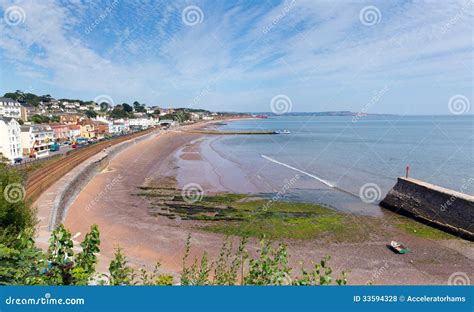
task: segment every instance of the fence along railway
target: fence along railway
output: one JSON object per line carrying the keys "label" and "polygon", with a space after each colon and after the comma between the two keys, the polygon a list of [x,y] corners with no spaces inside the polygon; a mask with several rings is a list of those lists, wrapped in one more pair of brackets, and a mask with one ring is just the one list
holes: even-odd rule
{"label": "fence along railway", "polygon": [[65,155],[56,161],[37,170],[30,174],[27,181],[25,189],[25,199],[32,202],[36,200],[42,192],[46,190],[56,182],[61,177],[80,164],[84,161],[108,147],[149,133],[156,129],[152,128],[147,130],[127,135],[98,143],[75,150]]}

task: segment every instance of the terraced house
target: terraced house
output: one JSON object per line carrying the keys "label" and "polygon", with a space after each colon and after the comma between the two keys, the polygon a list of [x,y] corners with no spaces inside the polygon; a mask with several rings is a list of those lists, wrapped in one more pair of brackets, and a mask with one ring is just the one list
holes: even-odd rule
{"label": "terraced house", "polygon": [[103,139],[108,133],[109,135],[109,128],[107,123],[102,122],[90,119],[86,119],[88,120],[84,120],[79,123],[80,127],[80,133],[82,138],[93,139]]}
{"label": "terraced house", "polygon": [[27,125],[21,126],[21,145],[23,150],[23,154],[30,157],[39,158],[50,156],[49,155],[50,146],[54,143],[54,133],[51,127],[45,123],[41,125]]}
{"label": "terraced house", "polygon": [[20,126],[18,122],[14,118],[6,117],[0,117],[0,152],[2,156],[8,159],[8,161],[13,163],[16,158],[21,158],[22,153],[21,148],[20,130]]}
{"label": "terraced house", "polygon": [[21,106],[19,102],[10,98],[0,97],[0,117],[6,117],[18,119],[21,117]]}

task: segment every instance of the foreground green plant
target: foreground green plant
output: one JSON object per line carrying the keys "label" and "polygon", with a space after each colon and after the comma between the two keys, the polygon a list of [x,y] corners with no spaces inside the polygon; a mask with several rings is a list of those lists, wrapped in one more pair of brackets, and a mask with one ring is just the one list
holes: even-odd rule
{"label": "foreground green plant", "polygon": [[[97,226],[93,225],[81,243],[82,250],[74,255],[74,246],[70,232],[61,224],[53,232],[50,239],[50,244],[47,254],[35,247],[31,229],[22,232],[11,242],[10,247],[0,243],[0,284],[7,285],[88,285],[92,284],[113,285],[173,285],[173,276],[159,273],[160,263],[156,264],[153,271],[149,272],[143,268],[136,271],[128,265],[128,261],[121,248],[117,247],[115,255],[109,266],[109,274],[101,274],[96,271],[97,255],[100,250],[100,234]],[[180,285],[329,285],[333,283],[332,270],[328,265],[329,257],[324,258],[309,271],[302,266],[300,276],[293,276],[289,265],[287,249],[285,244],[278,244],[275,248],[270,241],[261,240],[256,258],[252,258],[246,250],[247,239],[243,238],[235,251],[229,238],[226,239],[215,262],[210,262],[206,251],[199,260],[195,257],[191,265],[187,266],[191,245],[191,236],[189,235],[186,241],[182,272],[180,278]],[[346,273],[342,271],[342,276],[334,281],[337,285],[344,285],[348,282]]]}
{"label": "foreground green plant", "polygon": [[17,240],[17,237],[20,233],[28,228],[34,228],[36,221],[35,211],[29,208],[23,199],[25,195],[25,191],[24,187],[26,179],[24,175],[20,174],[18,170],[12,168],[1,161],[2,157],[0,153],[0,243],[7,245]]}
{"label": "foreground green plant", "polygon": [[[240,273],[240,284],[249,285],[329,285],[333,284],[332,269],[328,266],[329,256],[317,263],[311,271],[306,270],[302,264],[299,276],[293,276],[291,267],[289,265],[287,248],[285,244],[279,243],[275,249],[270,241],[260,240],[260,247],[257,252],[258,254],[256,258],[251,258],[245,249],[247,239],[243,238],[235,253],[232,252],[232,244],[226,239],[221,250],[216,262],[209,263],[205,252],[200,260],[195,258],[191,266],[187,266],[191,243],[190,244],[191,237],[189,234],[185,246],[185,254],[183,258],[183,267],[180,279],[182,285],[236,285]],[[334,281],[338,285],[347,285],[347,272],[342,272],[340,277]],[[213,266],[215,268],[213,276],[209,275]]]}
{"label": "foreground green plant", "polygon": [[14,238],[8,240],[8,243],[0,243],[0,285],[30,285],[43,284],[42,280],[39,275],[39,270],[43,265],[45,259],[45,255],[39,249],[35,247],[33,237],[34,230],[31,228],[26,228]]}

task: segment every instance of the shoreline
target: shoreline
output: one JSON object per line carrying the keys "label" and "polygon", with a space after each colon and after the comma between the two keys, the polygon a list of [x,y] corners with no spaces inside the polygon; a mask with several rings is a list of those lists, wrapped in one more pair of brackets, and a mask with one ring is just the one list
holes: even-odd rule
{"label": "shoreline", "polygon": [[[174,128],[144,144],[140,143],[130,147],[116,156],[104,170],[96,175],[82,191],[69,209],[65,224],[73,235],[79,233],[77,240],[81,241],[92,223],[99,224],[102,242],[98,266],[98,271],[107,271],[108,265],[114,254],[114,248],[118,245],[123,248],[132,266],[145,266],[150,269],[156,261],[162,262],[161,271],[175,275],[179,273],[187,234],[192,233],[191,258],[200,257],[205,250],[211,260],[216,258],[225,236],[200,230],[193,221],[171,220],[163,216],[150,216],[150,203],[145,199],[137,196],[138,187],[155,183],[175,187],[178,182],[177,172],[179,171],[177,160],[178,151],[187,147],[192,141],[203,139],[205,135],[191,134]],[[459,241],[453,240],[442,241],[440,253],[443,264],[427,265],[430,250],[440,247],[438,242],[412,236],[387,225],[397,238],[410,243],[418,252],[402,258],[395,255],[384,246],[389,237],[374,237],[366,242],[354,243],[334,243],[315,240],[305,240],[283,239],[288,245],[291,265],[296,269],[300,260],[318,260],[330,254],[335,273],[350,269],[349,284],[364,284],[383,265],[388,264],[392,269],[378,279],[376,284],[437,284],[444,283],[455,268],[466,268],[474,258],[472,250],[463,251]],[[91,209],[85,209],[98,193],[110,186],[113,180],[118,181]],[[202,157],[201,151],[190,147],[187,151],[191,158],[185,161],[198,161],[195,157]],[[258,246],[258,239],[252,238],[248,246],[249,252],[254,253]],[[219,121],[190,126],[202,128]]]}

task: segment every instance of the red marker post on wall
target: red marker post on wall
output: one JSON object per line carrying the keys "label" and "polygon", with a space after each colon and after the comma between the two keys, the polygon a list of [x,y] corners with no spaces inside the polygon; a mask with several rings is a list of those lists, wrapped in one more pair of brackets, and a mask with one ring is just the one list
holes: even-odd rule
{"label": "red marker post on wall", "polygon": [[409,176],[410,167],[408,164],[406,167],[406,178],[410,177]]}

